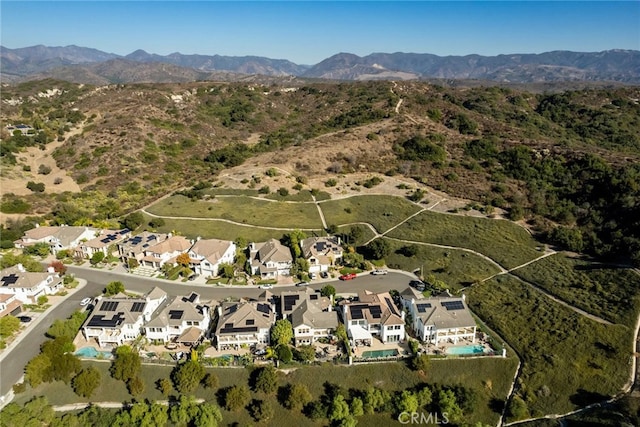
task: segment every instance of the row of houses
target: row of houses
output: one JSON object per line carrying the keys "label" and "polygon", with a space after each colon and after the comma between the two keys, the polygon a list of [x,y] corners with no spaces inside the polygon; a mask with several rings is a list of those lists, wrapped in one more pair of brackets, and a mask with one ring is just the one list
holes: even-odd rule
{"label": "row of houses", "polygon": [[455,343],[463,339],[475,341],[475,323],[470,314],[464,298],[450,297],[423,298],[409,289],[400,294],[400,300],[396,302],[388,292],[376,293],[362,290],[354,300],[344,300],[335,306],[333,300],[310,288],[284,292],[277,296],[266,290],[258,298],[218,303],[214,301],[201,302],[198,294],[169,298],[164,291],[154,287],[148,294],[136,298],[120,295],[100,299],[82,327],[82,333],[87,340],[94,340],[101,347],[117,346],[136,339],[143,334],[151,342],[195,345],[209,338],[218,350],[242,347],[263,347],[270,344],[270,331],[278,318],[287,318],[292,325],[294,346],[313,344],[322,338],[331,338],[340,323],[344,323],[349,339],[353,345],[371,345],[374,339],[388,344],[406,340],[405,311],[411,316],[411,325],[420,340],[436,344],[447,342]]}
{"label": "row of houses", "polygon": [[[173,265],[177,263],[178,256],[186,253],[189,257],[189,266],[195,274],[205,277],[217,277],[220,265],[233,263],[237,249],[234,242],[216,239],[200,239],[190,240],[182,236],[165,233],[153,233],[145,231],[133,237],[129,229],[115,230],[101,230],[89,227],[65,226],[38,226],[26,232],[22,238],[14,242],[15,247],[22,248],[40,243],[48,244],[52,255],[64,249],[81,258],[91,258],[96,252],[102,252],[105,256],[110,255],[111,248],[117,248],[118,256],[126,266],[141,266],[154,269],[159,271],[165,264]],[[293,261],[290,249],[274,238],[264,242],[250,243],[247,249],[251,273],[265,279],[276,279],[282,276],[289,276]],[[333,236],[304,238],[300,243],[302,254],[309,264],[309,273],[317,273],[326,271],[343,257],[340,238]]]}

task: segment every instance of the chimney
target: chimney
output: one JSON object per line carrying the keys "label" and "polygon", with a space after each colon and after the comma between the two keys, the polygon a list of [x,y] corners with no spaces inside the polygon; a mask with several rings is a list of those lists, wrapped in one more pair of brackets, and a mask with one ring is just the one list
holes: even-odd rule
{"label": "chimney", "polygon": [[18,270],[18,271],[23,272],[25,272],[25,270],[24,266],[20,263],[19,262],[16,266]]}
{"label": "chimney", "polygon": [[405,314],[406,315],[404,310],[402,310],[401,313],[401,318],[404,322],[405,318]]}
{"label": "chimney", "polygon": [[466,295],[464,294],[462,294],[462,300],[465,301],[466,301]]}
{"label": "chimney", "polygon": [[47,272],[50,273],[55,273],[55,271],[54,267],[50,266],[48,267],[47,268]]}
{"label": "chimney", "polygon": [[171,233],[167,233],[167,239],[170,239],[172,237],[172,233],[170,232]]}
{"label": "chimney", "polygon": [[217,310],[219,318],[223,317],[222,316],[222,307],[220,304],[217,308]]}
{"label": "chimney", "polygon": [[197,236],[196,239],[196,241],[200,241],[201,240],[201,236]]}

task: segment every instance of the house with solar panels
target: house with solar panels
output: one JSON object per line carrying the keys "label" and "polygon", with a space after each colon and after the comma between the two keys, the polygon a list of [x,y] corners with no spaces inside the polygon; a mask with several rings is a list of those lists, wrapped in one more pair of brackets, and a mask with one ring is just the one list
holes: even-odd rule
{"label": "house with solar panels", "polygon": [[266,242],[254,243],[249,243],[249,259],[252,275],[258,275],[263,279],[276,279],[280,276],[289,276],[293,260],[290,249],[282,244],[276,239],[271,239]]}
{"label": "house with solar panels", "polygon": [[216,239],[202,239],[198,238],[196,242],[190,248],[188,252],[190,259],[190,266],[196,274],[206,277],[213,277],[218,276],[218,272],[220,264],[233,264],[235,258],[236,246],[234,242]]}
{"label": "house with solar panels", "polygon": [[405,340],[405,316],[404,311],[397,307],[392,298],[388,292],[376,293],[364,290],[358,293],[358,301],[343,301],[341,313],[349,337],[354,345],[371,345],[373,338],[377,338],[384,343],[400,342]]}
{"label": "house with solar panels", "polygon": [[47,272],[27,272],[21,264],[17,265],[3,269],[0,273],[0,294],[9,295],[14,295],[16,299],[26,304],[36,304],[38,297],[55,294],[63,288],[62,278],[51,269]]}
{"label": "house with solar panels", "polygon": [[164,344],[172,342],[185,345],[196,346],[201,342],[208,330],[210,325],[210,314],[208,305],[201,304],[197,293],[191,293],[190,296],[176,296],[162,304],[153,314],[151,320],[144,325],[143,329],[147,339]]}
{"label": "house with solar panels", "polygon": [[236,302],[224,302],[218,309],[218,320],[215,332],[215,345],[218,350],[237,347],[244,345],[254,346],[269,345],[270,341],[270,330],[276,319],[274,306],[265,299],[261,301],[247,301],[243,300]]}
{"label": "house with solar panels", "polygon": [[341,239],[336,236],[331,236],[321,237],[315,236],[309,238],[303,239],[300,243],[302,254],[309,264],[309,273],[317,273],[327,271],[343,256],[343,250],[341,246]]}
{"label": "house with solar panels", "polygon": [[115,347],[134,340],[140,336],[144,324],[150,321],[152,315],[160,305],[166,301],[168,295],[162,290],[156,287],[148,293],[140,297],[133,298],[123,294],[118,294],[111,297],[100,299],[91,313],[81,328],[83,335],[87,341],[95,339],[99,347]]}
{"label": "house with solar panels", "polygon": [[117,244],[119,256],[122,261],[125,265],[130,266],[135,263],[129,260],[135,260],[139,266],[145,252],[148,248],[164,241],[170,236],[170,234],[158,233],[153,233],[145,231],[137,235],[132,236],[122,241]]}
{"label": "house with solar panels", "polygon": [[403,303],[412,317],[412,326],[417,338],[424,342],[437,345],[441,343],[458,343],[461,339],[475,342],[476,330],[476,324],[466,303],[465,296],[459,297],[448,297],[414,298],[402,293]]}
{"label": "house with solar panels", "polygon": [[101,230],[95,238],[81,242],[75,250],[76,255],[85,258],[91,258],[96,252],[101,252],[106,256],[110,256],[110,248],[115,247],[112,245],[117,245],[131,236],[131,231],[128,229],[122,229],[120,230]]}
{"label": "house with solar panels", "polygon": [[99,230],[91,227],[71,226],[40,226],[36,224],[35,228],[26,231],[22,237],[14,242],[15,248],[22,248],[40,243],[47,243],[52,254],[56,254],[59,250],[74,250],[82,241],[93,239],[99,232]]}
{"label": "house with solar panels", "polygon": [[332,299],[323,296],[311,288],[307,287],[299,291],[286,291],[281,293],[280,298],[280,312],[283,318],[287,318],[291,322],[294,334],[294,340],[295,346],[305,344],[309,345],[314,343],[323,337],[328,337],[334,333],[339,323],[337,312],[332,309]]}

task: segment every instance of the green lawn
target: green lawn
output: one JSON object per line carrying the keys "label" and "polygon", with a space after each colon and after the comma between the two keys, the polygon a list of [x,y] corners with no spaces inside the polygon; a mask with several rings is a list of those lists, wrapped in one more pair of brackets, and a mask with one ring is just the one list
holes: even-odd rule
{"label": "green lawn", "polygon": [[528,232],[521,227],[507,220],[499,220],[438,213],[425,211],[390,232],[387,236],[396,238],[452,246],[462,247],[474,250],[491,258],[506,268],[515,267],[542,255],[536,248],[541,245],[531,237]]}
{"label": "green lawn", "polygon": [[[407,244],[390,239],[386,239],[391,245],[392,253],[384,259],[388,267],[409,271],[421,270],[425,278],[431,275],[447,284],[450,290],[454,291],[499,272],[497,267],[481,257],[465,251],[452,249],[444,249],[418,244]],[[416,249],[416,255],[409,257],[403,255],[403,249],[409,246]]]}
{"label": "green lawn", "polygon": [[411,215],[419,211],[421,209],[414,204],[400,197],[376,195],[362,195],[336,200],[332,200],[320,203],[326,221],[328,225],[342,225],[351,223],[364,222],[372,224],[377,231],[381,233],[396,225]]}
{"label": "green lawn", "polygon": [[295,190],[286,196],[281,196],[277,191],[270,194],[265,197],[268,199],[282,201],[307,202],[312,202],[313,200],[310,190],[303,190],[296,192]]}
{"label": "green lawn", "polygon": [[[199,236],[203,238],[215,238],[233,241],[240,237],[244,238],[248,241],[262,242],[272,238],[280,239],[288,231],[266,229],[227,223],[228,222],[213,220],[200,220],[172,219],[165,218],[165,225],[157,229],[164,233],[178,230],[183,235],[189,238],[195,238]],[[325,235],[324,230],[318,229],[314,231],[319,235]],[[146,222],[153,218],[145,215]]]}
{"label": "green lawn", "polygon": [[615,323],[619,323],[632,327],[635,323],[637,314],[640,308],[640,296],[637,292],[640,288],[640,276],[629,269],[616,268],[594,263],[584,260],[569,257],[565,254],[559,253],[548,257],[513,272],[516,275],[536,284],[561,299],[586,311]]}
{"label": "green lawn", "polygon": [[518,392],[524,399],[532,416],[541,416],[547,414],[561,414],[618,393],[626,382],[629,374],[633,331],[629,328],[619,325],[608,326],[593,321],[551,300],[539,292],[509,276],[500,276],[468,290],[470,307],[493,329],[505,339],[518,353],[522,361],[521,386]]}
{"label": "green lawn", "polygon": [[290,229],[301,228],[314,229],[323,227],[316,206],[310,203],[285,203],[262,200],[244,196],[232,197],[217,197],[209,201],[195,200],[179,195],[175,195],[162,200],[147,209],[150,213],[161,216],[209,218],[225,219],[249,225],[257,225]]}
{"label": "green lawn", "polygon": [[[304,383],[317,401],[324,392],[324,382],[338,384],[345,389],[365,389],[371,385],[391,391],[401,390],[412,387],[424,382],[451,385],[462,384],[475,392],[477,398],[472,413],[465,414],[469,423],[481,422],[494,425],[498,420],[499,412],[495,407],[495,401],[504,401],[517,364],[516,358],[489,358],[483,359],[433,360],[431,369],[424,376],[408,369],[405,363],[366,364],[348,367],[329,364],[299,368],[286,374],[281,373],[280,385],[299,382]],[[102,373],[102,383],[91,399],[81,398],[74,393],[69,386],[61,382],[44,384],[33,390],[29,388],[15,399],[17,403],[23,404],[34,396],[45,395],[53,406],[75,402],[102,401],[131,401],[132,396],[128,394],[124,383],[112,379],[107,371],[111,363],[99,362],[83,362],[83,365],[95,365]],[[312,421],[299,412],[285,410],[275,397],[252,392],[252,398],[268,400],[274,409],[279,426],[318,426],[317,422]],[[171,366],[143,365],[142,376],[145,383],[145,393],[137,399],[158,400],[165,399],[155,387],[157,379],[169,377]],[[207,368],[207,372],[213,372],[218,376],[220,389],[238,384],[248,384],[249,370],[242,368]],[[253,423],[247,411],[230,412],[222,410],[224,425],[245,425]],[[390,425],[393,421],[393,416],[387,413],[367,416],[360,418],[361,425]],[[216,390],[206,390],[199,386],[195,396],[214,402],[218,401]]]}

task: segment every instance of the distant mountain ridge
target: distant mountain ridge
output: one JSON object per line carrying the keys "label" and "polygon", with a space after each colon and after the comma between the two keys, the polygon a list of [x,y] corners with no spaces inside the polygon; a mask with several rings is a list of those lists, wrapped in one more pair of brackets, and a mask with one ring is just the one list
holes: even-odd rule
{"label": "distant mountain ridge", "polygon": [[[137,50],[125,56],[77,46],[51,47],[39,46],[11,49],[0,46],[0,72],[3,83],[50,77],[85,83],[110,82],[178,82],[210,78],[212,73],[222,72],[231,79],[230,73],[279,77],[290,76],[339,80],[410,79],[474,79],[500,82],[523,83],[565,81],[609,81],[635,84],[640,82],[640,50],[612,50],[597,52],[556,51],[537,54],[509,54],[494,56],[469,55],[443,57],[431,54],[403,53],[375,53],[362,57],[348,53],[336,54],[312,66],[296,64],[288,60],[256,56],[186,55],[177,52],[164,56]],[[170,72],[160,64],[173,65]]]}

